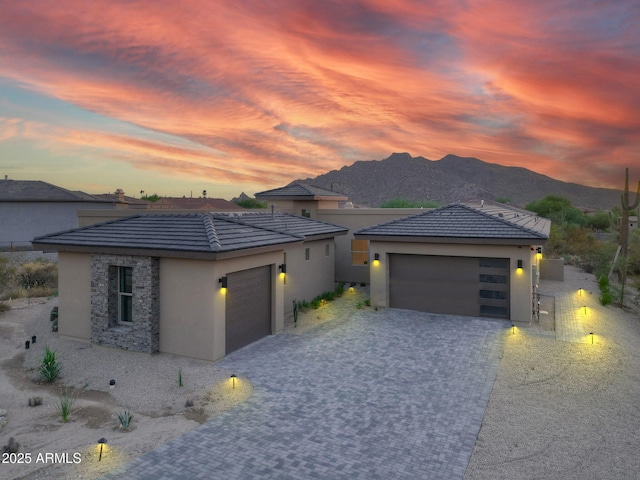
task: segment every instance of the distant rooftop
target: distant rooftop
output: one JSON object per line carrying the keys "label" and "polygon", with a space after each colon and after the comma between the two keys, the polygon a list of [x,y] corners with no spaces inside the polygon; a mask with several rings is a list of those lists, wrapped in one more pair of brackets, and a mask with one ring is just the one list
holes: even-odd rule
{"label": "distant rooftop", "polygon": [[338,192],[300,183],[296,183],[287,186],[254,194],[257,199],[278,199],[276,198],[291,200],[340,200],[344,201],[348,200],[348,196]]}
{"label": "distant rooftop", "polygon": [[34,180],[14,180],[6,179],[0,179],[0,202],[92,202],[101,203],[112,202],[112,200],[102,198],[79,191],[71,191],[51,184],[46,182]]}
{"label": "distant rooftop", "polygon": [[272,229],[285,233],[290,233],[296,235],[301,235],[308,239],[312,237],[323,237],[346,234],[349,229],[341,226],[308,218],[285,213],[254,212],[246,211],[245,212],[233,213],[228,215],[243,223],[259,227]]}
{"label": "distant rooftop", "polygon": [[243,208],[227,200],[219,198],[203,198],[181,197],[165,197],[152,204],[149,208],[166,208],[183,209],[187,210],[190,209],[205,210],[209,211],[214,210],[222,211],[237,210],[244,210]]}

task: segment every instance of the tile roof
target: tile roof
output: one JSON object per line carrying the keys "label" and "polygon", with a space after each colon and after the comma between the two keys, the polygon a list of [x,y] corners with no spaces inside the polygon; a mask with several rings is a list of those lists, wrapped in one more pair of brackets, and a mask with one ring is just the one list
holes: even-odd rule
{"label": "tile roof", "polygon": [[66,250],[72,250],[68,247],[82,247],[83,252],[92,247],[97,251],[102,248],[123,249],[157,250],[179,252],[221,253],[302,241],[303,236],[290,233],[283,233],[276,230],[245,224],[227,216],[208,213],[187,214],[138,215],[99,224],[34,238],[33,244],[61,247]]}
{"label": "tile roof", "polygon": [[498,239],[503,240],[536,240],[543,241],[548,238],[550,222],[543,218],[530,214],[520,213],[503,207],[511,213],[507,214],[499,209],[493,209],[489,211],[485,208],[475,208],[462,204],[452,204],[447,206],[365,228],[353,232],[357,236],[367,236],[370,240],[381,237],[412,238]]}
{"label": "tile roof", "polygon": [[347,200],[348,196],[338,192],[300,183],[296,183],[279,188],[261,192],[255,194],[256,198],[262,197],[265,198],[289,198],[315,200],[326,197],[330,197],[336,200]]}
{"label": "tile roof", "polygon": [[101,199],[89,194],[79,191],[70,191],[60,187],[41,181],[3,179],[5,180],[0,180],[0,202],[41,202],[45,201],[52,202],[107,202],[110,200]]}
{"label": "tile roof", "polygon": [[268,228],[284,233],[289,233],[308,237],[346,234],[349,229],[341,226],[308,218],[285,213],[253,212],[244,212],[228,214],[232,217],[243,223],[259,227]]}

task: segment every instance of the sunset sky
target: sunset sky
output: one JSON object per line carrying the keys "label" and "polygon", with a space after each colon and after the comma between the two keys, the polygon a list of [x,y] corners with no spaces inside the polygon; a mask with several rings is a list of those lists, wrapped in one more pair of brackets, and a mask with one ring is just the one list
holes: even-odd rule
{"label": "sunset sky", "polygon": [[365,160],[382,159],[397,151],[436,160],[450,153],[509,166],[521,166],[558,179],[592,186],[622,188],[625,167],[630,167],[633,186],[640,178],[640,3],[635,0],[446,0],[438,1],[384,0],[281,0],[11,1],[0,0],[0,176],[20,180],[44,180],[72,190],[101,193],[123,188],[127,194],[191,195],[230,198],[243,191],[250,194]]}

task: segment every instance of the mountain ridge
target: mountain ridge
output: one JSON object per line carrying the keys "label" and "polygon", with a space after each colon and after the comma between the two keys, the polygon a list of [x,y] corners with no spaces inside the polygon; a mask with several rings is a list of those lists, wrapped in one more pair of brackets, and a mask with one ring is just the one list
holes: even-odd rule
{"label": "mountain ridge", "polygon": [[383,201],[398,198],[413,200],[432,200],[445,204],[474,199],[494,200],[507,197],[513,205],[522,207],[534,200],[539,200],[551,194],[559,195],[568,198],[574,206],[585,209],[609,209],[619,204],[622,190],[591,187],[557,180],[522,167],[504,166],[483,161],[474,157],[465,157],[449,154],[438,160],[430,160],[421,156],[413,157],[408,153],[395,153],[383,160],[356,161],[351,165],[311,178],[297,180],[291,183],[300,182],[338,191],[347,195],[354,204],[371,207],[379,206]]}

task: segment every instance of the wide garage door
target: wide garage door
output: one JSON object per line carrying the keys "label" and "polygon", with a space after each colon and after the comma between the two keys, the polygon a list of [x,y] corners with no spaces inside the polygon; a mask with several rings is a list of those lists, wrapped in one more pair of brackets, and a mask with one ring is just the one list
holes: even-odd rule
{"label": "wide garage door", "polygon": [[265,266],[231,273],[227,275],[228,282],[226,296],[226,350],[227,354],[258,340],[272,333],[271,324],[271,266]]}
{"label": "wide garage door", "polygon": [[389,286],[389,297],[390,307],[445,314],[471,316],[486,316],[504,318],[509,318],[509,259],[392,254],[388,256],[390,261]]}

